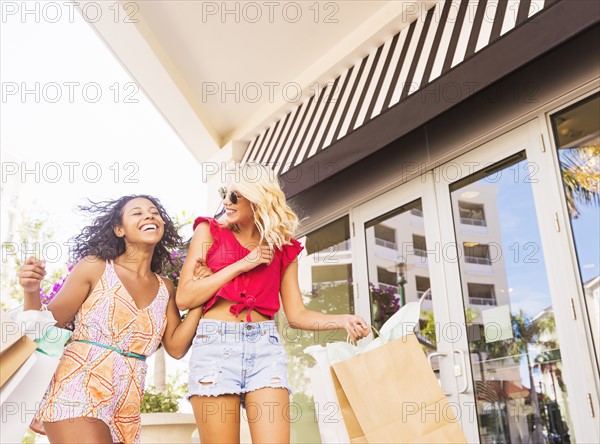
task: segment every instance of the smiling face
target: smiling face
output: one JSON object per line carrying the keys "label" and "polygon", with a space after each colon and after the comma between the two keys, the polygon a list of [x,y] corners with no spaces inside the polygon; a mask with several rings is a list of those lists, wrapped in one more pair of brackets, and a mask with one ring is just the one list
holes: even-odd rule
{"label": "smiling face", "polygon": [[115,226],[114,231],[117,236],[124,238],[129,243],[156,245],[162,239],[164,232],[164,222],[157,207],[149,200],[144,198],[134,198],[126,203],[122,210],[121,225]]}
{"label": "smiling face", "polygon": [[[254,224],[254,214],[251,202],[240,193],[233,188],[226,188],[225,196],[223,200],[223,204],[225,209],[225,221],[230,225],[236,225],[240,226]],[[236,203],[232,203],[231,193],[233,192],[237,196]]]}

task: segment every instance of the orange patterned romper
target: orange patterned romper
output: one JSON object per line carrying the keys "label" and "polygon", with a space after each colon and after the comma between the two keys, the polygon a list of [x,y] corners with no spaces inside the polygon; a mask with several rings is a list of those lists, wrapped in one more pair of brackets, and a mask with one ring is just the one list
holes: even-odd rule
{"label": "orange patterned romper", "polygon": [[139,442],[141,427],[140,406],[147,369],[146,361],[88,342],[76,342],[81,340],[94,342],[126,352],[149,357],[157,348],[166,326],[166,311],[169,298],[168,291],[162,279],[157,274],[160,284],[156,297],[148,307],[140,310],[118,277],[111,262],[107,262],[105,271],[91,294],[82,305],[75,317],[75,329],[31,427],[36,432],[43,433],[43,422],[53,422],[71,418],[90,417],[101,419],[109,426],[114,442],[132,443]]}

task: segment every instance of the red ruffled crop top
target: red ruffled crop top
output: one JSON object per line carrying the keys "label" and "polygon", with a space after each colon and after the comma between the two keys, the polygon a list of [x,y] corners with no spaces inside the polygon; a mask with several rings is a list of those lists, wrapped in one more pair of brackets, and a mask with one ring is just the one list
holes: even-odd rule
{"label": "red ruffled crop top", "polygon": [[[304,247],[296,240],[291,238],[291,245],[284,245],[281,249],[275,248],[273,261],[269,265],[261,264],[249,271],[241,274],[223,286],[205,305],[204,312],[208,311],[214,304],[219,296],[236,303],[229,308],[236,318],[242,310],[248,309],[246,321],[251,322],[251,311],[255,310],[273,319],[274,315],[280,308],[279,295],[281,281],[286,267],[297,257]],[[221,226],[214,218],[198,217],[193,224],[193,230],[202,222],[208,222],[210,226],[210,231],[214,241],[207,253],[206,262],[207,266],[215,273],[227,266],[245,257],[250,251],[241,245],[229,228]]]}

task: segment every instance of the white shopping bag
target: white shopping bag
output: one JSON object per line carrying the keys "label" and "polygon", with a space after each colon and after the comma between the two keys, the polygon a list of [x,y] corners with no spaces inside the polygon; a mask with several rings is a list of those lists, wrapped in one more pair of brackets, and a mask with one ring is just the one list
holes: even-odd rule
{"label": "white shopping bag", "polygon": [[313,391],[313,395],[315,402],[315,410],[318,422],[322,444],[333,444],[349,442],[349,438],[338,402],[330,371],[330,363],[327,349],[320,345],[312,345],[303,351],[313,357],[318,363],[309,370]]}
{"label": "white shopping bag", "polygon": [[15,319],[23,333],[31,339],[35,341],[44,338],[48,329],[56,324],[56,321],[51,311],[47,310],[44,305],[42,310],[30,310],[22,311],[16,314]]}
{"label": "white shopping bag", "polygon": [[333,444],[350,442],[350,438],[344,421],[331,374],[331,366],[337,363],[374,349],[403,336],[413,332],[418,326],[419,317],[422,301],[431,292],[428,290],[418,302],[408,302],[383,325],[377,338],[365,345],[358,346],[347,342],[337,342],[329,343],[325,346],[315,345],[307,347],[304,352],[314,358],[317,364],[309,370],[313,391],[321,441],[325,444]]}
{"label": "white shopping bag", "polygon": [[37,349],[0,389],[0,413],[1,417],[0,442],[5,443],[21,442],[37,411],[59,363],[66,343],[71,335],[70,331],[54,327],[55,321],[50,311],[25,311],[17,316],[17,320],[23,323],[25,334],[37,343]]}
{"label": "white shopping bag", "polygon": [[23,438],[39,407],[40,403],[57,368],[60,358],[52,357],[36,351],[25,363],[7,382],[0,390],[1,411],[0,443],[20,443]]}

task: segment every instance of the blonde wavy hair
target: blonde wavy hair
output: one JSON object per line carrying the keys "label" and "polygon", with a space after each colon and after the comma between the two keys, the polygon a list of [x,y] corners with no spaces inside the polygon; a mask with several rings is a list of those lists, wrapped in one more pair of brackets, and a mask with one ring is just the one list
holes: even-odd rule
{"label": "blonde wavy hair", "polygon": [[[284,245],[290,244],[290,240],[293,236],[298,226],[298,217],[286,202],[286,198],[281,188],[278,178],[272,169],[264,165],[253,162],[248,162],[241,164],[237,163],[227,169],[227,177],[231,179],[227,181],[227,188],[237,191],[250,202],[253,209],[254,222],[261,236],[261,242],[265,241],[270,245],[279,249]],[[229,228],[237,232],[238,227],[234,225]]]}

